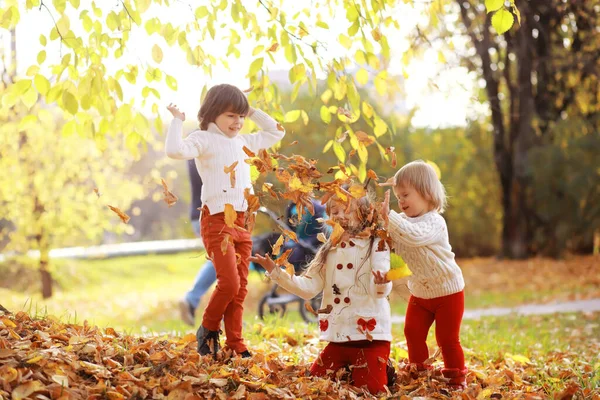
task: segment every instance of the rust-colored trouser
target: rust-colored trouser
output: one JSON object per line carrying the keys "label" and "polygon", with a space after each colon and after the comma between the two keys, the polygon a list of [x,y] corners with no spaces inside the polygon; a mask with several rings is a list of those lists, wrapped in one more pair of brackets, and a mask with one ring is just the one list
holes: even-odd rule
{"label": "rust-colored trouser", "polygon": [[[202,239],[208,255],[213,259],[217,279],[217,283],[203,315],[202,325],[212,331],[218,331],[220,327],[220,321],[224,319],[226,339],[226,345],[239,354],[247,349],[242,337],[243,302],[247,294],[247,279],[249,268],[249,259],[251,255],[252,243],[250,232],[228,227],[225,223],[224,213],[211,214],[206,206],[202,209],[201,230]],[[238,212],[235,224],[244,228],[245,213]],[[222,250],[222,243],[227,234],[232,238],[227,245],[225,255]]]}

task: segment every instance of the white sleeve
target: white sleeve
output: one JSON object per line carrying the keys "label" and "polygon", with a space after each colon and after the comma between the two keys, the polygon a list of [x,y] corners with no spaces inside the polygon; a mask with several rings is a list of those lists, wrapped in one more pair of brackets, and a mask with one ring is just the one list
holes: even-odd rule
{"label": "white sleeve", "polygon": [[311,276],[291,276],[281,268],[277,267],[269,273],[266,274],[280,286],[286,290],[306,300],[310,300],[323,290],[324,282],[321,274],[316,273]]}
{"label": "white sleeve", "polygon": [[[370,257],[371,267],[372,271],[375,272],[379,271],[385,275],[390,269],[390,250],[386,243],[383,251],[377,251],[381,240],[377,239],[374,243]],[[375,284],[374,280],[374,276],[370,276],[370,292],[373,297],[380,298],[387,297],[390,293],[392,289],[392,281],[384,284]]]}
{"label": "white sleeve", "polygon": [[201,156],[204,147],[200,135],[199,136],[200,131],[195,131],[191,133],[184,139],[182,137],[182,133],[183,121],[177,118],[174,118],[171,123],[168,130],[165,145],[165,151],[168,157],[182,160],[191,159]]}
{"label": "white sleeve", "polygon": [[270,148],[278,142],[284,137],[285,133],[282,127],[278,129],[279,123],[261,110],[256,109],[250,119],[256,123],[260,130],[260,131],[252,134],[240,135],[240,136],[246,143],[248,148],[254,152],[256,152],[261,149]]}
{"label": "white sleeve", "polygon": [[401,215],[394,211],[390,211],[389,218],[389,224],[388,229],[393,241],[398,242],[410,247],[419,247],[429,245],[438,241],[446,229],[445,220],[439,214],[431,213],[418,221],[414,222],[402,217]]}

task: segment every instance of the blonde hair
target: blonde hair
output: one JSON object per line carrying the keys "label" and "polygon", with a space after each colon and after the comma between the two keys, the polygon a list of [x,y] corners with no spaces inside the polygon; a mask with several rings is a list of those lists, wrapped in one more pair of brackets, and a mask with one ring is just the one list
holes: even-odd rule
{"label": "blonde hair", "polygon": [[405,165],[395,174],[394,181],[394,187],[398,188],[403,185],[407,185],[413,188],[426,200],[430,203],[434,210],[443,214],[447,204],[447,199],[445,189],[438,176],[434,168],[429,164],[422,160],[416,160]]}

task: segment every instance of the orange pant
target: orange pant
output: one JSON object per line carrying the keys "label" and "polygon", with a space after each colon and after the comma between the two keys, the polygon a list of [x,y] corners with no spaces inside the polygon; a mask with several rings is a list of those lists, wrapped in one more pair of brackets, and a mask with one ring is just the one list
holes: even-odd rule
{"label": "orange pant", "polygon": [[[202,325],[209,330],[216,331],[220,329],[220,321],[224,319],[226,339],[226,345],[239,354],[247,349],[242,337],[243,302],[247,294],[247,279],[249,268],[249,259],[252,247],[251,233],[237,229],[228,227],[224,220],[224,213],[210,215],[208,208],[205,206],[202,211],[201,228],[202,237],[207,253],[213,260],[217,278],[217,284],[203,315]],[[245,214],[238,211],[235,225],[243,227]],[[225,255],[222,250],[222,242],[228,233],[232,240],[227,244]]]}

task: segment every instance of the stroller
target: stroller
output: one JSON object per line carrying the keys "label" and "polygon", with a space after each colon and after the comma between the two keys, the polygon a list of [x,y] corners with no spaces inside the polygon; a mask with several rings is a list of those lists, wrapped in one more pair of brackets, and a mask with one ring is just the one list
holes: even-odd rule
{"label": "stroller", "polygon": [[[258,305],[258,315],[262,319],[269,315],[282,317],[286,312],[289,304],[297,303],[300,315],[305,322],[312,323],[317,323],[317,316],[307,310],[305,304],[305,300],[294,294],[281,291],[277,284],[273,284],[268,293],[263,296]],[[297,274],[302,272],[317,252],[318,247],[307,241],[298,238],[298,247],[302,249],[304,256],[292,263]],[[283,229],[288,230],[293,230],[293,228],[287,224],[290,218],[286,218],[284,222],[273,212],[262,206],[258,211],[268,216],[278,225]],[[314,311],[320,308],[322,297],[322,292],[308,302]]]}

